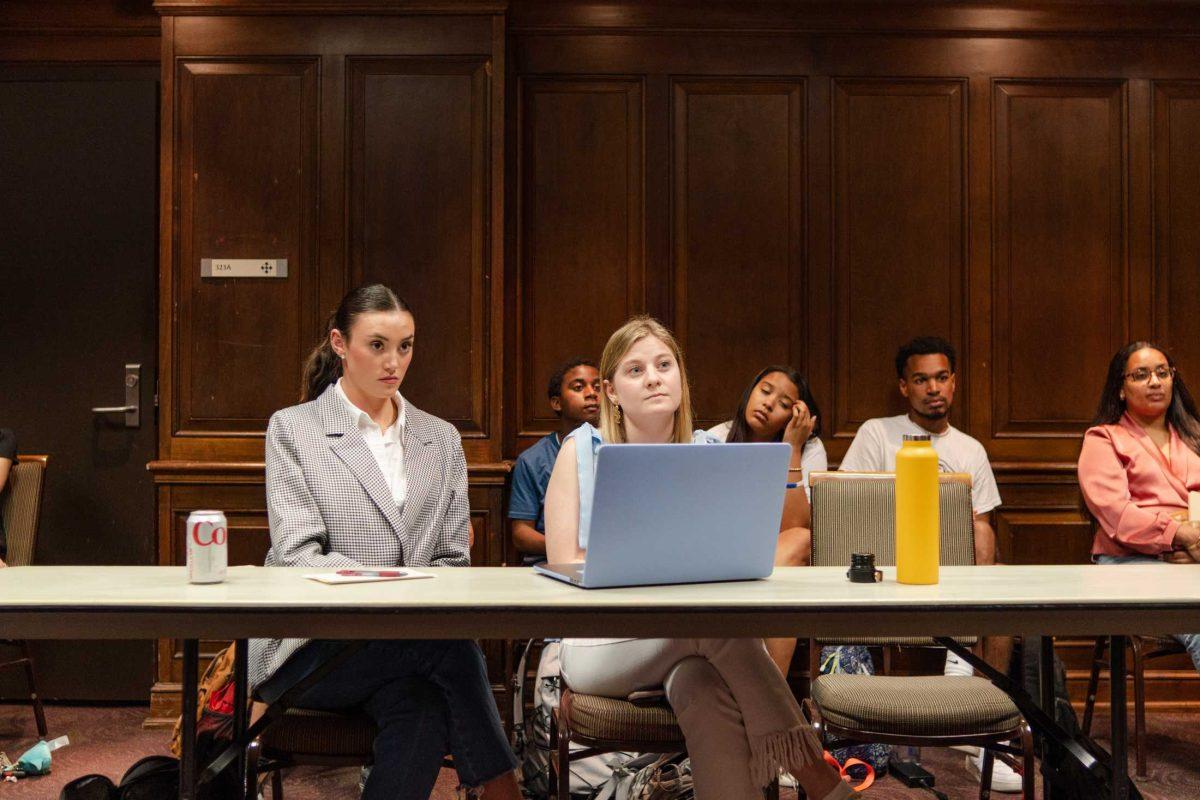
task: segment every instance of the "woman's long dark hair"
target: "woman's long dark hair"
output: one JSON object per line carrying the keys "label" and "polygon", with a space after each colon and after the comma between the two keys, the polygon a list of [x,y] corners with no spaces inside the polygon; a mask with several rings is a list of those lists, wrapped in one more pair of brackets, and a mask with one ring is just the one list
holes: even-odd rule
{"label": "woman's long dark hair", "polygon": [[347,294],[329,319],[323,339],[311,352],[304,365],[301,390],[302,402],[308,402],[320,396],[328,386],[337,381],[343,372],[341,360],[332,349],[329,333],[336,328],[348,341],[351,328],[356,318],[363,313],[398,311],[411,313],[410,307],[389,288],[381,284],[373,284],[356,288]]}
{"label": "woman's long dark hair", "polygon": [[[1164,348],[1152,342],[1139,340],[1131,342],[1119,350],[1110,361],[1104,387],[1091,426],[1117,423],[1126,411],[1126,405],[1121,396],[1128,359],[1133,353],[1146,348],[1157,350],[1163,354],[1169,366],[1175,370],[1176,366],[1169,352]],[[1172,386],[1172,398],[1166,413],[1166,420],[1188,447],[1200,455],[1200,419],[1193,399],[1181,374],[1176,369]]]}
{"label": "woman's long dark hair", "polygon": [[[780,373],[787,377],[797,388],[800,400],[804,402],[816,421],[810,438],[818,437],[821,430],[820,412],[807,381],[800,373],[790,366],[770,365],[761,370],[750,383],[743,394],[732,419],[732,424],[726,442],[751,442],[752,432],[745,418],[746,410],[753,392],[762,380],[771,373]],[[781,442],[786,424],[772,439]]]}

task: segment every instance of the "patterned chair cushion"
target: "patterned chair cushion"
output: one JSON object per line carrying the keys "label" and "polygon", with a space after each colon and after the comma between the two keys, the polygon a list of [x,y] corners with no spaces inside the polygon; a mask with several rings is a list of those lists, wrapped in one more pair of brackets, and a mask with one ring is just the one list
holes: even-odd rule
{"label": "patterned chair cushion", "polygon": [[683,742],[683,734],[671,709],[666,706],[641,707],[624,700],[584,694],[571,693],[567,706],[567,715],[572,733],[587,738],[614,741],[649,742]]}
{"label": "patterned chair cushion", "polygon": [[821,676],[812,684],[812,696],[826,721],[849,730],[883,732],[898,735],[934,736],[955,736],[999,733],[1016,728],[1021,722],[1020,712],[1005,693],[985,679],[974,677],[950,676],[906,677],[831,674]]}

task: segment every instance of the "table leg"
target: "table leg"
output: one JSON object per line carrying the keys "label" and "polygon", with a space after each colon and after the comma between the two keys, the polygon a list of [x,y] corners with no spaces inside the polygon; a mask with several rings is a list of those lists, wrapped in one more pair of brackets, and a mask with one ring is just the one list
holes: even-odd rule
{"label": "table leg", "polygon": [[182,748],[179,783],[179,800],[195,800],[196,796],[196,723],[198,687],[198,639],[184,639],[183,644],[183,678],[181,699],[182,707]]}
{"label": "table leg", "polygon": [[[248,640],[240,639],[235,642],[234,685],[234,719],[233,742],[241,742],[246,732],[248,720],[247,698],[248,682]],[[254,783],[257,776],[247,776],[247,763],[246,750],[244,746],[239,749],[236,761],[239,788],[241,796],[245,798],[253,797],[257,793],[251,794],[250,788]]]}
{"label": "table leg", "polygon": [[[1029,647],[1037,646],[1039,650],[1039,703],[1043,711],[1053,719],[1055,715],[1054,662],[1054,641],[1052,636],[1036,636],[1023,639]],[[1043,800],[1054,800],[1056,793],[1049,774],[1052,769],[1047,759],[1043,758],[1041,763],[1043,776]]]}
{"label": "table leg", "polygon": [[1110,656],[1111,740],[1110,745],[1112,757],[1113,800],[1126,800],[1128,786],[1126,696],[1126,665],[1125,660],[1126,636],[1111,636],[1109,651]]}

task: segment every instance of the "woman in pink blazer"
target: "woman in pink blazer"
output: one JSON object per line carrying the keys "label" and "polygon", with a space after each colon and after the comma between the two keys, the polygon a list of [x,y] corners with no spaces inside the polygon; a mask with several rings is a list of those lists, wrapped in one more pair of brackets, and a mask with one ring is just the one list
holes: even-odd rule
{"label": "woman in pink blazer", "polygon": [[[1092,554],[1095,563],[1118,564],[1162,560],[1186,565],[1200,561],[1200,524],[1186,521],[1189,491],[1200,491],[1200,416],[1183,380],[1167,352],[1150,342],[1138,341],[1125,346],[1113,357],[1093,425],[1085,434],[1078,465],[1078,475],[1084,503],[1096,522]],[[1194,664],[1200,669],[1200,634],[1184,634],[1175,636],[1187,647]]]}

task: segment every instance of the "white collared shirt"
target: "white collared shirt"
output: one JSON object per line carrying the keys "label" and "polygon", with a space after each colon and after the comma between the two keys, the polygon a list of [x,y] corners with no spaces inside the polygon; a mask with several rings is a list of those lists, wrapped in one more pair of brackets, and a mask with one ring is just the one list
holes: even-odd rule
{"label": "white collared shirt", "polygon": [[398,507],[402,508],[406,498],[407,487],[404,463],[403,436],[406,423],[406,405],[398,391],[393,398],[398,412],[396,420],[387,430],[383,430],[368,414],[351,402],[345,393],[340,378],[335,386],[337,394],[353,417],[387,484]]}

